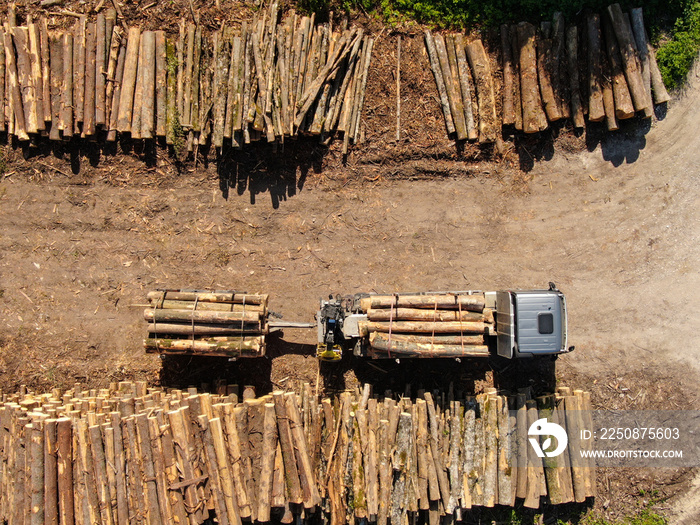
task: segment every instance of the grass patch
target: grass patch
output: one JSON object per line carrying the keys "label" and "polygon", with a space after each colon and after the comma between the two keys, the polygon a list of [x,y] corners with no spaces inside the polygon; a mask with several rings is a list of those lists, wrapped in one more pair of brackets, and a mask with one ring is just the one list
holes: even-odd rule
{"label": "grass patch", "polygon": [[683,15],[676,20],[672,38],[661,46],[657,53],[657,61],[666,86],[672,89],[679,87],[684,84],[688,74],[700,49],[700,2],[694,1],[684,9]]}

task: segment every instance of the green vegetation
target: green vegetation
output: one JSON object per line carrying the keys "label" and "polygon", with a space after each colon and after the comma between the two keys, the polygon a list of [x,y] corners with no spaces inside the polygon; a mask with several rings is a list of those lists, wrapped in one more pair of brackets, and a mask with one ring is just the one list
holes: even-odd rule
{"label": "green vegetation", "polygon": [[649,508],[645,508],[640,513],[633,517],[629,517],[625,518],[621,521],[610,522],[604,518],[598,517],[593,517],[590,515],[582,521],[582,525],[667,525],[667,519],[654,512]]}
{"label": "green vegetation", "polygon": [[700,49],[700,3],[696,0],[688,5],[681,16],[676,21],[672,38],[661,46],[657,53],[657,60],[665,83],[668,88],[675,88],[681,86],[684,82]]}

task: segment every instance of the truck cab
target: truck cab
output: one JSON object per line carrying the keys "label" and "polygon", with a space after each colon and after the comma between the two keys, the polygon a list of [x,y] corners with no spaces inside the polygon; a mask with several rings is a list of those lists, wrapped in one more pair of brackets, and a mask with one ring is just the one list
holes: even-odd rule
{"label": "truck cab", "polygon": [[568,347],[566,301],[564,295],[551,282],[548,290],[507,291],[486,292],[486,305],[495,308],[496,318],[497,354],[508,359],[552,355],[569,352],[574,349]]}

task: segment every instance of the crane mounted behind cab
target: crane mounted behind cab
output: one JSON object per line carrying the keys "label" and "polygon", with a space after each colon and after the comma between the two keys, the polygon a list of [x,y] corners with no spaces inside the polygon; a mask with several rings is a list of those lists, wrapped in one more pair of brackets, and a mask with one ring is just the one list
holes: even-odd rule
{"label": "crane mounted behind cab", "polygon": [[332,361],[340,359],[344,350],[352,351],[355,355],[375,358],[434,357],[474,357],[487,356],[494,353],[507,359],[549,355],[554,356],[572,351],[574,347],[568,347],[566,299],[551,282],[548,290],[436,292],[385,295],[377,294],[359,294],[322,300],[317,315],[318,343],[316,356],[323,360]]}

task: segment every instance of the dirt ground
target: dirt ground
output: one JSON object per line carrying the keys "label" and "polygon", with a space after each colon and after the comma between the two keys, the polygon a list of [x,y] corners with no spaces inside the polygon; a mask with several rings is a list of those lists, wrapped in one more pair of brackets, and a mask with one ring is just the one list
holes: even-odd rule
{"label": "dirt ground", "polygon": [[[339,293],[546,287],[553,280],[568,299],[570,342],[577,350],[556,362],[558,383],[592,390],[595,408],[697,409],[700,350],[698,305],[700,242],[700,153],[696,130],[700,118],[698,73],[650,127],[634,121],[612,136],[594,127],[582,136],[560,127],[537,137],[508,137],[501,153],[472,144],[458,149],[446,136],[419,29],[402,31],[402,135],[395,141],[395,34],[365,21],[378,40],[370,76],[364,122],[364,141],[344,160],[335,143],[323,147],[315,137],[287,143],[283,153],[258,144],[239,152],[201,152],[196,162],[177,164],[164,148],[121,143],[116,153],[91,144],[3,146],[4,170],[0,184],[0,390],[15,391],[22,383],[38,390],[82,384],[96,387],[124,379],[143,379],[169,387],[222,381],[255,385],[260,393],[309,381],[330,392],[368,380],[380,391],[446,387],[450,381],[462,389],[475,391],[502,379],[521,387],[531,383],[527,373],[488,362],[349,362],[320,369],[313,355],[315,330],[288,330],[272,337],[267,358],[245,361],[159,359],[142,351],[145,326],[142,315],[147,292],[161,287],[234,289],[271,294],[270,308],[292,321],[312,321],[320,297]],[[698,469],[607,469],[600,472],[595,511],[612,519],[632,514],[651,503],[674,523],[697,523],[700,517]],[[149,16],[129,8],[128,17],[159,27],[188,12],[187,3],[174,2],[174,13]],[[561,517],[576,521],[587,509],[548,509],[545,522]],[[212,28],[219,24],[214,12],[206,12]]]}

